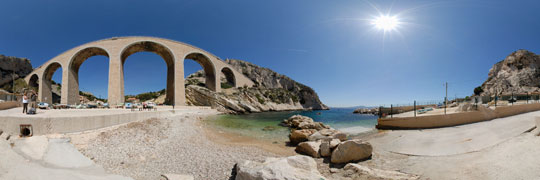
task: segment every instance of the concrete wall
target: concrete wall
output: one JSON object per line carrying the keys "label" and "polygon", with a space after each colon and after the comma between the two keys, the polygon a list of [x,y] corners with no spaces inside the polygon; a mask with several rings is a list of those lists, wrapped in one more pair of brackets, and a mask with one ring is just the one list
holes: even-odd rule
{"label": "concrete wall", "polygon": [[165,111],[143,112],[130,112],[119,114],[90,116],[68,117],[0,117],[0,130],[12,135],[20,135],[20,124],[28,124],[32,125],[34,135],[40,135],[56,133],[65,133],[78,132],[102,128],[125,123],[140,121],[153,118],[163,118],[172,116],[176,114],[176,110],[169,110]]}
{"label": "concrete wall", "polygon": [[536,111],[540,110],[540,104],[536,103],[534,104],[530,104],[518,105],[510,106],[498,107],[494,110],[486,108],[481,108],[477,111],[458,113],[443,115],[422,116],[414,117],[388,118],[382,118],[378,119],[378,123],[376,127],[379,129],[412,129],[435,128],[453,126],[484,121],[516,115],[529,112]]}
{"label": "concrete wall", "polygon": [[0,103],[0,110],[3,110],[17,107],[21,104],[17,101],[7,101],[9,102],[4,102]]}

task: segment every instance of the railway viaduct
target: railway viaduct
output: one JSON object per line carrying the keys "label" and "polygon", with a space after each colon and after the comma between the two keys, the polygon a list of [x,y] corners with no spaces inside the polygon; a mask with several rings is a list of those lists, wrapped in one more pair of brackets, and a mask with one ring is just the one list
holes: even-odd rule
{"label": "railway viaduct", "polygon": [[52,91],[51,86],[53,73],[59,68],[62,67],[61,104],[79,104],[79,84],[78,73],[82,63],[91,57],[101,55],[109,58],[108,85],[108,100],[109,104],[113,105],[124,102],[124,64],[127,58],[131,55],[138,52],[152,52],[161,56],[166,63],[167,67],[167,73],[166,77],[167,81],[166,89],[167,95],[167,103],[178,105],[185,105],[184,64],[184,60],[189,59],[195,60],[202,66],[206,76],[206,87],[216,92],[221,92],[220,80],[222,75],[236,87],[246,86],[251,87],[254,83],[248,78],[239,72],[216,56],[201,49],[188,44],[166,39],[151,37],[116,37],[87,43],[71,49],[51,59],[30,73],[25,79],[29,85],[38,88],[38,100],[42,102],[52,103]]}

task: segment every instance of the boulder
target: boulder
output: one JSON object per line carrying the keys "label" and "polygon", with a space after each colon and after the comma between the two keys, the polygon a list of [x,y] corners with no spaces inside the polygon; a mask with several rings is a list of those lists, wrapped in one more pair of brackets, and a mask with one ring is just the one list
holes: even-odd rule
{"label": "boulder", "polygon": [[301,126],[303,127],[299,129],[315,129],[313,124],[314,122],[312,118],[306,116],[298,115],[293,115],[285,121],[283,123],[293,128],[298,128]]}
{"label": "boulder", "polygon": [[290,142],[293,144],[297,144],[301,142],[307,141],[309,136],[316,132],[316,130],[314,129],[304,129],[300,130],[292,130],[289,136]]}
{"label": "boulder", "polygon": [[331,163],[337,163],[335,164],[352,162],[362,160],[370,157],[373,149],[370,143],[368,142],[363,141],[359,140],[349,140],[339,144],[336,148],[332,153],[331,158]]}
{"label": "boulder", "polygon": [[321,145],[321,141],[307,141],[309,142],[305,142],[299,143],[295,150],[295,151],[299,153],[308,155],[313,157],[316,158],[320,157],[319,150]]}
{"label": "boulder", "polygon": [[268,158],[262,163],[251,161],[244,161],[243,163],[237,164],[236,171],[236,180],[268,180],[287,179],[310,180],[323,180],[327,178],[323,177],[317,169],[317,165],[316,161],[312,158],[308,156],[301,155],[292,156],[283,158]]}
{"label": "boulder", "polygon": [[326,157],[330,156],[332,152],[330,146],[330,140],[325,140],[321,142],[320,149],[320,154],[322,157]]}
{"label": "boulder", "polygon": [[332,139],[329,143],[330,148],[332,149],[336,148],[339,144],[340,143],[342,142],[338,139]]}
{"label": "boulder", "polygon": [[339,131],[332,129],[323,129],[321,130],[316,132],[309,136],[308,139],[309,141],[313,141],[329,139],[339,139],[343,141],[347,140],[348,136],[348,135]]}
{"label": "boulder", "polygon": [[344,168],[345,171],[348,171],[348,177],[352,178],[353,179],[382,179],[403,180],[414,180],[419,179],[419,176],[410,174],[403,173],[396,171],[391,171],[371,168],[357,164],[352,163],[348,163]]}
{"label": "boulder", "polygon": [[340,132],[339,132],[333,135],[334,140],[335,139],[339,139],[340,141],[344,141],[348,140],[348,134]]}

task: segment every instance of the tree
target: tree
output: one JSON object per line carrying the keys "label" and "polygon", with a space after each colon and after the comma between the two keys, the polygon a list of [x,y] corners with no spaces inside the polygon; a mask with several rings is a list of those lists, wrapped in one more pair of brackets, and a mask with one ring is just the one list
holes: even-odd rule
{"label": "tree", "polygon": [[484,92],[482,87],[480,85],[478,88],[477,86],[474,90],[474,94],[476,95],[480,95],[483,91]]}

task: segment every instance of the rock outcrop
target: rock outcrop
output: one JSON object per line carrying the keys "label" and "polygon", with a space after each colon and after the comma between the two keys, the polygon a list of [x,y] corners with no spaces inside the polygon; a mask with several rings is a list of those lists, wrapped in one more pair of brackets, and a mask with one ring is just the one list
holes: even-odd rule
{"label": "rock outcrop", "polygon": [[267,68],[264,68],[248,62],[240,60],[228,59],[224,61],[231,65],[237,70],[245,75],[253,81],[258,87],[262,87],[266,89],[275,89],[281,92],[288,92],[293,96],[298,97],[298,100],[304,109],[328,109],[328,107],[321,102],[316,92],[311,88],[307,86],[297,82],[284,75],[282,75]]}
{"label": "rock outcrop", "polygon": [[291,130],[289,137],[291,144],[297,144],[295,151],[298,153],[308,155],[315,158],[331,156],[331,162],[338,164],[353,162],[363,160],[371,157],[373,149],[370,143],[358,139],[352,140],[348,140],[348,135],[332,128],[319,122],[315,122],[309,117],[298,115],[294,115],[280,123],[285,126],[289,126]]}
{"label": "rock outcrop", "polygon": [[255,87],[244,87],[234,88],[230,86],[225,78],[220,79],[223,92],[216,93],[205,87],[205,75],[202,70],[191,75],[186,78],[186,101],[188,105],[207,106],[211,106],[222,112],[231,113],[246,113],[272,111],[319,109],[328,109],[328,107],[321,102],[314,90],[289,78],[289,77],[279,74],[267,68],[263,68],[248,62],[237,60],[226,60],[232,67],[241,72],[255,83]]}
{"label": "rock outcrop", "polygon": [[268,158],[262,163],[251,161],[244,161],[243,163],[237,164],[235,172],[236,172],[236,180],[273,180],[282,179],[315,180],[323,180],[327,178],[323,177],[317,169],[317,163],[313,158],[306,156],[301,155],[297,155],[283,158]]}
{"label": "rock outcrop", "polygon": [[519,50],[514,52],[501,61],[497,63],[490,69],[487,80],[482,84],[480,89],[481,95],[495,95],[496,92],[498,95],[514,93],[518,94],[525,93],[540,92],[540,56],[526,50]]}
{"label": "rock outcrop", "polygon": [[22,78],[29,74],[33,69],[29,59],[23,58],[21,58],[8,56],[0,55],[0,87],[1,87],[7,83],[8,83],[12,82],[14,78],[15,79]]}
{"label": "rock outcrop", "polygon": [[298,115],[294,115],[289,118],[284,120],[280,125],[286,126],[291,128],[291,132],[289,138],[291,144],[296,144],[307,141],[314,141],[339,138],[344,139],[348,139],[347,135],[340,132],[320,122],[314,122],[312,118],[306,116]]}

